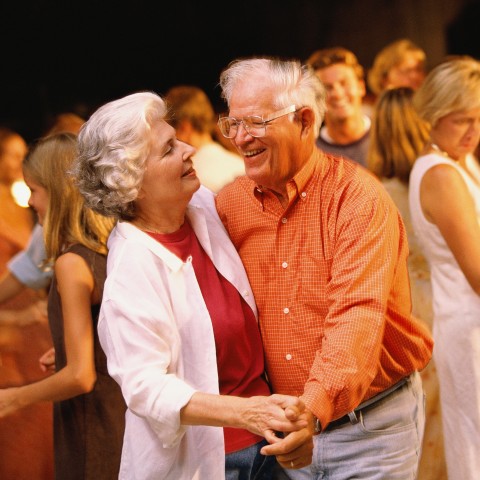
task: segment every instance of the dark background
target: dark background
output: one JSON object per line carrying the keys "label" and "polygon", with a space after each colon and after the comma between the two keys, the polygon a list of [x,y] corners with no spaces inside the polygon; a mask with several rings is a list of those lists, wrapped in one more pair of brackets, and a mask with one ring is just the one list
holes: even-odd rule
{"label": "dark background", "polygon": [[250,55],[274,55],[306,59],[315,49],[339,45],[352,49],[367,70],[376,54],[386,43],[406,36],[426,50],[429,66],[435,65],[446,54],[469,54],[480,58],[478,32],[480,2],[468,0],[324,0],[202,1],[136,1],[125,5],[111,1],[49,1],[24,2],[20,0],[14,3],[2,2],[0,9],[0,38],[3,54],[1,63],[0,122],[18,130],[29,142],[42,134],[52,117],[58,112],[73,111],[86,117],[102,103],[139,90],[152,90],[162,94],[173,85],[181,83],[194,84],[204,88],[219,112],[223,108],[217,84],[220,71],[235,57]]}

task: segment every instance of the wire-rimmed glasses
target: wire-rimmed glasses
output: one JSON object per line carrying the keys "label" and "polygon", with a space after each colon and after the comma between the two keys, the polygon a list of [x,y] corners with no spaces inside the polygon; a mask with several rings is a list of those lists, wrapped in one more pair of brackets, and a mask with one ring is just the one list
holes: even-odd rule
{"label": "wire-rimmed glasses", "polygon": [[243,124],[246,131],[250,135],[257,138],[265,136],[267,124],[276,119],[293,112],[297,111],[295,104],[288,107],[272,113],[265,118],[261,116],[254,115],[245,117],[241,119],[238,119],[234,117],[223,117],[219,118],[218,123],[219,128],[223,136],[227,138],[234,138],[237,133],[239,124]]}

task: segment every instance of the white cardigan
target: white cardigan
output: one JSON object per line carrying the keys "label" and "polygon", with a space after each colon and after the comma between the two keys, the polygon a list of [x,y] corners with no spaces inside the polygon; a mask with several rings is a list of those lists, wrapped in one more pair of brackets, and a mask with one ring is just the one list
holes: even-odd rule
{"label": "white cardigan", "polygon": [[[223,430],[217,427],[181,426],[179,412],[196,391],[218,393],[218,379],[214,338],[211,320],[197,281],[191,259],[185,263],[147,234],[126,222],[119,222],[110,235],[106,282],[98,326],[100,340],[107,357],[109,373],[120,385],[128,407],[120,474],[119,478],[127,480],[153,479],[158,480],[223,479],[225,474]],[[243,265],[216,212],[213,193],[202,186],[194,195],[187,209],[187,216],[203,248],[218,270],[240,292],[257,316],[254,298]]]}

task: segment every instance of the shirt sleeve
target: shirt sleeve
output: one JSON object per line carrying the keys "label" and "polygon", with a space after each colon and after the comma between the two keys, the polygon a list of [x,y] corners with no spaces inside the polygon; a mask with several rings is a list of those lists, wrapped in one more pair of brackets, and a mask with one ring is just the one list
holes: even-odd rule
{"label": "shirt sleeve", "polygon": [[26,249],[20,252],[11,259],[8,264],[8,269],[21,283],[30,288],[36,289],[45,288],[49,283],[52,277],[52,271],[43,271],[40,266],[46,256],[43,235],[43,230],[41,226],[37,224],[34,229]]}
{"label": "shirt sleeve", "polygon": [[304,393],[304,401],[316,414],[322,425],[328,424],[332,418],[337,418],[356,407],[363,399],[367,390],[378,373],[385,329],[387,305],[394,280],[399,253],[400,243],[398,217],[387,202],[369,199],[355,205],[354,210],[346,209],[338,215],[336,237],[333,243],[331,278],[327,286],[330,307],[326,319],[321,351],[317,352]]}
{"label": "shirt sleeve", "polygon": [[120,384],[128,409],[146,421],[166,448],[175,446],[180,442],[187,427],[180,425],[180,411],[189,401],[195,390],[182,379],[178,370],[180,339],[176,319],[168,300],[168,289],[174,287],[163,281],[160,273],[153,266],[151,257],[145,258],[140,251],[130,248],[128,254],[122,256],[121,261],[107,276],[98,327],[99,338],[107,357],[109,374]]}

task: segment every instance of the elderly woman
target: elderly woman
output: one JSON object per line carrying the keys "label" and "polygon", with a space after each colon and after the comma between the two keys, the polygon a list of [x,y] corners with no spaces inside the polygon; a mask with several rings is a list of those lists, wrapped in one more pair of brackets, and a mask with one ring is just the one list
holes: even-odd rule
{"label": "elderly woman", "polygon": [[414,104],[421,117],[430,123],[430,140],[423,153],[415,162],[410,177],[409,199],[413,225],[431,269],[433,300],[433,334],[435,342],[434,356],[439,379],[445,451],[449,479],[476,480],[480,471],[480,458],[478,451],[480,440],[480,170],[477,161],[472,155],[480,140],[480,63],[473,59],[460,58],[444,62],[432,70],[414,97]]}
{"label": "elderly woman", "polygon": [[192,161],[194,148],[176,139],[175,130],[164,120],[168,110],[162,99],[154,93],[142,92],[106,104],[93,114],[79,134],[79,156],[75,171],[78,185],[88,204],[96,211],[119,220],[110,237],[106,281],[98,328],[102,345],[107,355],[109,372],[120,385],[128,407],[120,479],[162,478],[166,480],[199,479],[270,478],[274,458],[260,455],[269,451],[264,436],[270,443],[285,442],[285,455],[279,457],[280,463],[298,468],[310,464],[312,449],[311,437],[298,447],[287,438],[281,439],[273,432],[308,431],[302,403],[297,397],[271,395],[264,374],[263,350],[256,320],[256,306],[243,266],[216,213],[213,193],[201,186]]}

